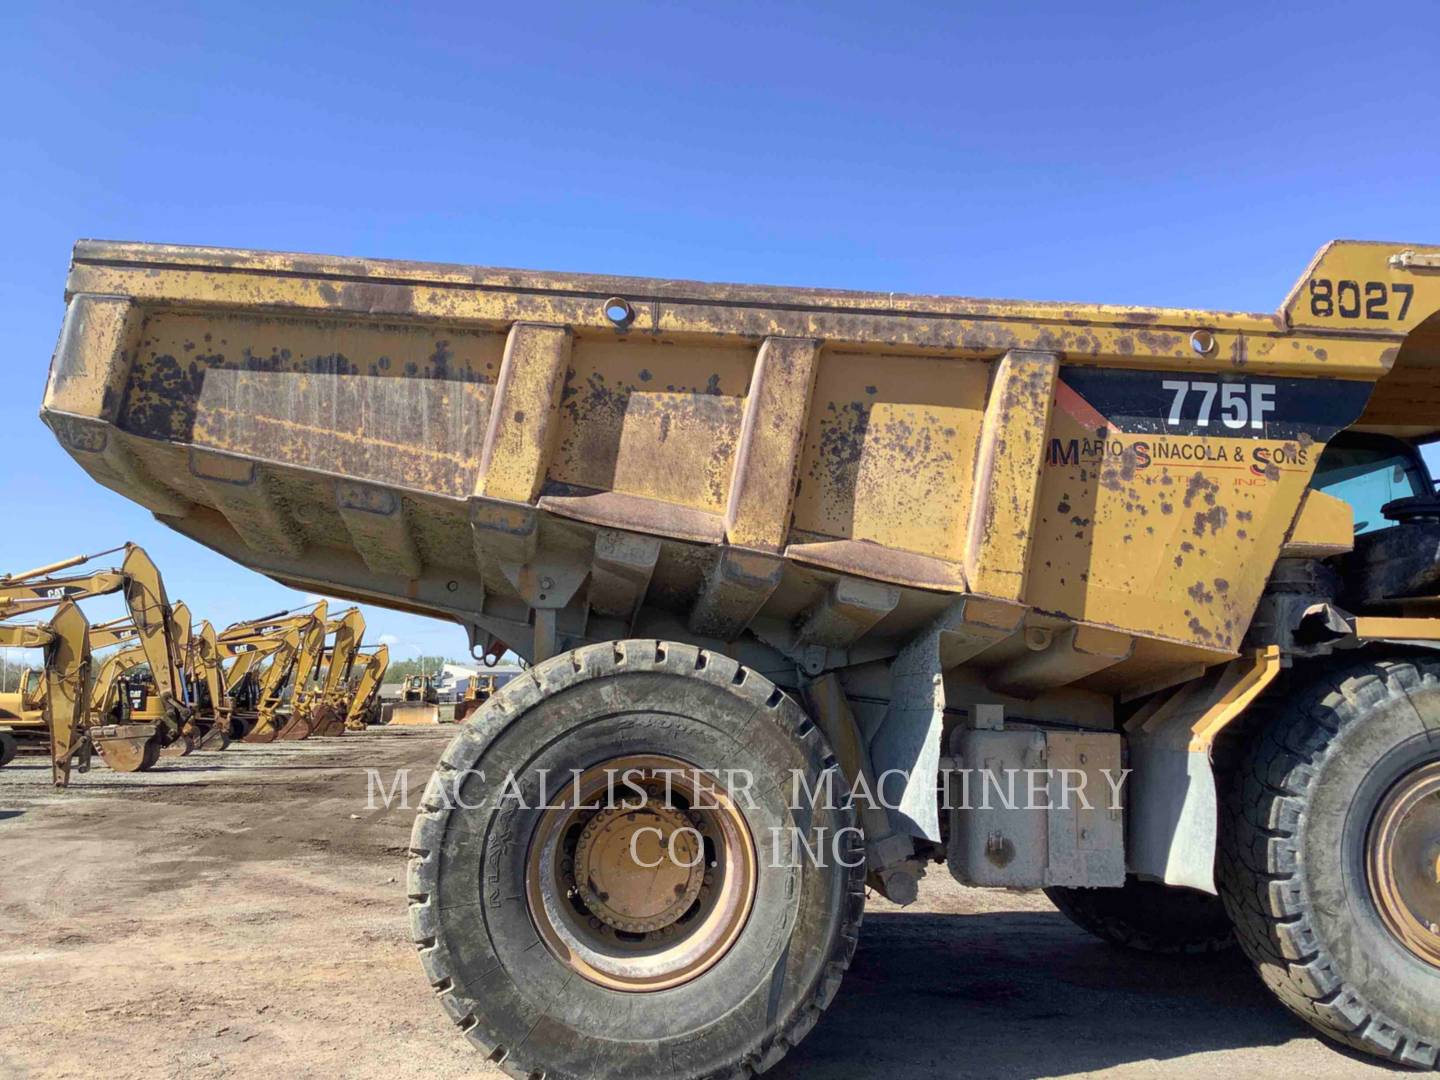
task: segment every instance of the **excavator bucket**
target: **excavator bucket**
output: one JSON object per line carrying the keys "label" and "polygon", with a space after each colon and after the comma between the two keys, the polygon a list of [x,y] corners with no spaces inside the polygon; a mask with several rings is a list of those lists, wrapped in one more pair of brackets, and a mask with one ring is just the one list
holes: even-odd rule
{"label": "excavator bucket", "polygon": [[345,731],[344,717],[338,709],[329,703],[322,703],[313,711],[311,735],[330,737],[342,735]]}
{"label": "excavator bucket", "polygon": [[217,751],[226,749],[230,741],[228,733],[220,726],[216,724],[206,728],[194,745],[194,749],[208,751],[212,750]]}
{"label": "excavator bucket", "polygon": [[159,753],[159,757],[168,759],[187,756],[196,750],[199,744],[196,738],[188,734],[182,734],[173,741],[164,746]]}
{"label": "excavator bucket", "polygon": [[276,741],[279,729],[270,725],[262,723],[256,723],[242,738],[243,742],[253,744],[263,744]]}
{"label": "excavator bucket", "polygon": [[309,737],[312,733],[311,719],[300,713],[296,712],[281,720],[279,729],[276,735],[276,741],[298,741]]}
{"label": "excavator bucket", "polygon": [[160,728],[154,724],[116,724],[93,727],[89,732],[90,740],[108,767],[117,772],[147,771],[153,767],[159,759],[161,749]]}

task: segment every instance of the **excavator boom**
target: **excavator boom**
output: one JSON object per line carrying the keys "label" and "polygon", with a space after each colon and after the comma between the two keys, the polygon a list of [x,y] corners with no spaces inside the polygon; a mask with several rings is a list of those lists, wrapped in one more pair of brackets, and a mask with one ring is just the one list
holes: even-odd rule
{"label": "excavator boom", "polygon": [[[85,691],[89,680],[90,656],[88,619],[75,603],[63,599],[48,623],[34,625],[0,624],[0,647],[41,648],[44,652],[42,714],[44,727],[48,729],[53,780],[58,788],[68,784],[72,760],[78,753],[82,758],[82,767],[88,766],[88,747],[83,738],[82,727],[85,715]],[[12,742],[8,752],[13,754],[13,734],[5,737]]]}
{"label": "excavator boom", "polygon": [[[237,710],[234,714],[241,726],[248,728],[243,737],[246,742],[269,742],[279,738],[304,738],[311,732],[305,710],[310,682],[324,647],[327,607],[323,602],[301,614],[282,613],[233,625],[217,636],[218,656],[235,660],[225,679],[227,693],[236,693],[245,677],[254,674],[258,685],[253,710]],[[292,704],[290,710],[283,710],[287,700]]]}
{"label": "excavator boom", "polygon": [[[124,663],[110,656],[102,669],[112,681],[142,660],[148,665],[155,692],[155,708],[145,710],[144,722],[109,723],[114,702],[105,703],[113,688],[109,682],[97,686],[99,698],[89,692],[81,692],[89,739],[112,767],[125,771],[147,768],[165,746],[174,748],[166,753],[187,753],[203,733],[194,720],[191,693],[183,675],[190,638],[190,613],[183,604],[169,604],[161,573],[143,548],[129,543],[90,555],[76,556],[29,570],[0,576],[0,620],[104,595],[122,594],[128,615],[97,626],[87,637],[88,647],[96,649],[125,644]],[[115,552],[124,552],[120,566],[69,574],[63,573]],[[91,706],[98,703],[102,708],[92,713]]]}
{"label": "excavator boom", "polygon": [[348,686],[365,628],[365,621],[358,608],[352,607],[339,613],[326,624],[326,632],[335,635],[326,655],[324,674],[310,713],[313,734],[329,736],[344,734],[350,696]]}
{"label": "excavator boom", "polygon": [[234,734],[231,727],[231,714],[233,710],[225,682],[221,651],[213,625],[205,619],[193,635],[187,663],[187,676],[194,687],[195,696],[198,702],[202,686],[208,698],[207,720],[211,731],[219,731],[226,742]]}
{"label": "excavator boom", "polygon": [[345,727],[349,730],[364,730],[365,720],[370,711],[388,666],[388,646],[382,644],[370,654],[357,654],[355,661],[364,665],[351,696],[345,719]]}

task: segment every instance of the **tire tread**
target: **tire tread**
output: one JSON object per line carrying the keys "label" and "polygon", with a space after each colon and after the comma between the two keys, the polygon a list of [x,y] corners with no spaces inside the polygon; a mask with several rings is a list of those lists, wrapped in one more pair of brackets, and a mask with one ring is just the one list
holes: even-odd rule
{"label": "tire tread", "polygon": [[1292,677],[1253,709],[1247,729],[1260,731],[1249,754],[1240,759],[1221,804],[1221,838],[1217,862],[1217,886],[1234,923],[1237,939],[1265,982],[1285,1006],[1337,1042],[1408,1067],[1436,1068],[1437,1048],[1432,1040],[1391,1020],[1345,981],[1315,931],[1309,897],[1299,871],[1301,834],[1309,788],[1329,755],[1340,752],[1337,739],[1373,705],[1440,679],[1440,663],[1406,660],[1367,660],[1339,673],[1303,683]]}
{"label": "tire tread", "polygon": [[[630,671],[665,672],[697,678],[724,688],[753,707],[756,714],[784,727],[817,766],[834,757],[822,733],[786,693],[762,675],[723,654],[679,643],[650,640],[624,640],[589,646],[550,659],[510,681],[465,720],[463,731],[450,743],[428,784],[412,829],[407,872],[410,938],[417,948],[429,984],[467,1040],[510,1076],[522,1080],[544,1080],[548,1073],[520,1051],[485,1042],[480,1021],[456,993],[457,988],[473,995],[484,991],[481,987],[456,987],[431,900],[436,884],[447,816],[446,808],[449,789],[472,766],[507,725],[545,697],[586,680]],[[741,1080],[765,1072],[804,1038],[833,999],[856,948],[865,900],[863,842],[848,832],[847,872],[845,900],[828,958],[812,992],[777,1023],[772,1034],[739,1061],[693,1078],[697,1080]]]}

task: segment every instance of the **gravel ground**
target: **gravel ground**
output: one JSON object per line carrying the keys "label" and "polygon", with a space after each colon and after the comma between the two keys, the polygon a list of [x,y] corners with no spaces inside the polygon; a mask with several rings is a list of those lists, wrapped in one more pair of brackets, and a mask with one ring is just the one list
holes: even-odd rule
{"label": "gravel ground", "polygon": [[[412,807],[452,728],[367,731],[365,735],[199,753],[144,774],[114,774],[100,766],[57,795],[40,760],[21,757],[0,776],[0,1077],[271,1077],[284,1074],[401,1078],[502,1075],[473,1055],[429,993],[405,933],[404,863],[412,813],[397,806],[367,808],[367,768],[408,771]],[[908,910],[872,899],[854,964],[833,1006],[804,1043],[769,1074],[777,1078],[1142,1076],[1197,1077],[1305,1076],[1310,1080],[1390,1072],[1327,1045],[1274,1003],[1243,959],[1159,959],[1125,955],[1074,929],[1039,893],[1005,893],[959,888],[938,867]]]}

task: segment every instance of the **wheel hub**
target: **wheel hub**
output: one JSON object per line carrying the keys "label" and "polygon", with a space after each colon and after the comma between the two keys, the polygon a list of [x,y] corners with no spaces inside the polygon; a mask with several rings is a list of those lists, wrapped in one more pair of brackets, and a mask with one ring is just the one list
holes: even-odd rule
{"label": "wheel hub", "polygon": [[530,839],[527,857],[526,898],[531,918],[542,940],[557,959],[588,980],[618,991],[649,991],[675,986],[697,977],[721,959],[738,937],[754,903],[758,872],[755,846],[743,814],[714,778],[677,759],[653,754],[615,758],[587,770],[541,816]]}
{"label": "wheel hub", "polygon": [[1382,802],[1373,819],[1367,846],[1367,875],[1371,892],[1383,922],[1412,953],[1433,966],[1440,967],[1440,762],[1433,762],[1414,770],[1395,784]]}
{"label": "wheel hub", "polygon": [[648,805],[640,808],[618,807],[601,811],[584,827],[577,846],[574,863],[577,886],[587,908],[609,927],[632,933],[649,933],[675,923],[693,904],[700,893],[704,876],[704,851],[702,837],[687,818],[670,807]]}

